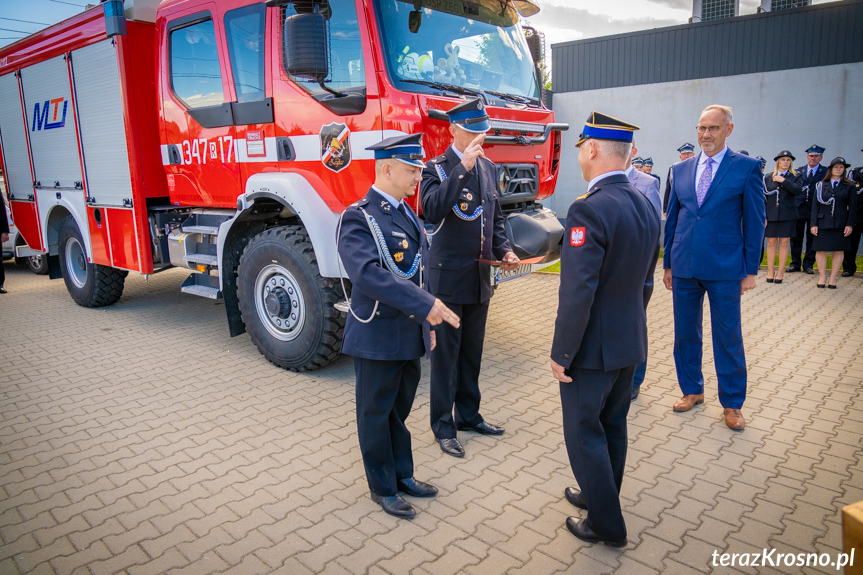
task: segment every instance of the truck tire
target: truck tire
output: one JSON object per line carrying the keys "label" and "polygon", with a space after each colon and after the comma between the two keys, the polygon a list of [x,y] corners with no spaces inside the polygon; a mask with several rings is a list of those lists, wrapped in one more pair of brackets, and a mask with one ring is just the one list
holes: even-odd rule
{"label": "truck tire", "polygon": [[21,258],[16,258],[16,265],[25,265],[34,273],[38,275],[44,275],[48,274],[48,267],[47,258],[42,255],[37,255],[35,256],[29,256]]}
{"label": "truck tire", "polygon": [[127,271],[92,263],[87,258],[81,234],[73,217],[68,215],[61,224],[59,234],[59,262],[64,282],[71,297],[79,305],[90,308],[111,305],[117,302],[122,294]]}
{"label": "truck tire", "polygon": [[333,306],[340,300],[338,282],[320,276],[313,248],[308,235],[301,226],[285,226],[266,230],[254,236],[243,251],[238,268],[238,302],[243,322],[254,344],[265,358],[279,367],[297,372],[310,370],[325,366],[340,354],[345,317]]}

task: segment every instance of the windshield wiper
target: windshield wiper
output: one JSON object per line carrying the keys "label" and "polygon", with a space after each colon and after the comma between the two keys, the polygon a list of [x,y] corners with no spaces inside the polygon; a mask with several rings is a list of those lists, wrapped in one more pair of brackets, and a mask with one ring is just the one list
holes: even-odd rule
{"label": "windshield wiper", "polygon": [[502,99],[526,104],[530,104],[539,105],[540,101],[539,99],[530,97],[504,93],[489,90],[485,90],[486,93],[496,96]]}
{"label": "windshield wiper", "polygon": [[472,95],[478,96],[485,99],[482,91],[472,89],[457,85],[432,81],[405,79],[400,79],[402,82],[419,84],[439,89],[446,90],[459,94]]}

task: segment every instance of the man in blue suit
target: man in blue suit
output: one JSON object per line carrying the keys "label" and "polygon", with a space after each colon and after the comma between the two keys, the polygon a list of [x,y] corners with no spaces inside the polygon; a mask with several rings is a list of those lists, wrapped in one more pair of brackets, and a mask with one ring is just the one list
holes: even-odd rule
{"label": "man in blue suit", "polygon": [[344,211],[338,237],[338,253],[352,284],[350,312],[346,322],[342,352],[354,356],[358,437],[372,499],[391,515],[408,518],[415,516],[415,510],[398,492],[417,497],[432,497],[438,492],[436,488],[414,478],[410,434],[404,423],[412,407],[420,377],[420,357],[434,349],[435,339],[428,326],[447,322],[458,328],[459,317],[424,288],[424,255],[428,253],[428,241],[423,227],[405,200],[414,195],[424,166],[421,133],[389,138],[369,147],[375,153],[375,183],[364,197]]}
{"label": "man in blue suit", "polygon": [[712,105],[703,110],[696,131],[701,152],[697,156],[673,166],[671,193],[667,215],[664,244],[664,283],[673,294],[675,337],[674,355],[679,384],[684,396],[673,405],[674,411],[683,412],[704,401],[704,381],[702,371],[702,316],[704,293],[709,295],[719,399],[725,411],[725,424],[733,430],[742,430],[746,424],[741,411],[746,395],[747,373],[743,346],[740,303],[742,293],[755,287],[766,219],[760,161],[729,150],[724,143],[734,127],[731,107]]}

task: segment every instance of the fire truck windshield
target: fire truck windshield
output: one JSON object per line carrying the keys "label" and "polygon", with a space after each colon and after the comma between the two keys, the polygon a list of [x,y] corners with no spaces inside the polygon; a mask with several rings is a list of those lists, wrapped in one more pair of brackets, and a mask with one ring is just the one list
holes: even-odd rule
{"label": "fire truck windshield", "polygon": [[458,0],[376,0],[389,76],[398,89],[416,92],[438,92],[442,90],[458,94],[484,93],[510,101],[539,106],[539,88],[532,59],[516,12],[511,3],[498,1],[465,2]]}

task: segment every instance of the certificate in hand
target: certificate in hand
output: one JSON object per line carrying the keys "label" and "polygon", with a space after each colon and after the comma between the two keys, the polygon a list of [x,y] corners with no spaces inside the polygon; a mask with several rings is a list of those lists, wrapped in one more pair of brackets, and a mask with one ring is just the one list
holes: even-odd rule
{"label": "certificate in hand", "polygon": [[[517,262],[519,265],[524,264],[531,264],[540,263],[546,256],[538,256],[532,258],[526,259],[522,259]],[[477,259],[476,261],[489,264],[490,266],[496,267],[507,264],[508,262],[493,260],[481,259]]]}

